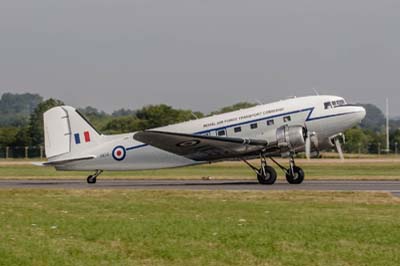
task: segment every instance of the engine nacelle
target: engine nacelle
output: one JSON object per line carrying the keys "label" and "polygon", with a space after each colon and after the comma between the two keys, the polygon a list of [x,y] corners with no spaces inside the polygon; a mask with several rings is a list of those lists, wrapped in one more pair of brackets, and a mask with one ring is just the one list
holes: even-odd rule
{"label": "engine nacelle", "polygon": [[295,151],[296,149],[304,146],[305,144],[305,140],[307,136],[306,130],[304,127],[300,126],[290,126],[286,125],[277,129],[276,134],[277,144],[279,148],[283,149],[287,149],[291,151]]}

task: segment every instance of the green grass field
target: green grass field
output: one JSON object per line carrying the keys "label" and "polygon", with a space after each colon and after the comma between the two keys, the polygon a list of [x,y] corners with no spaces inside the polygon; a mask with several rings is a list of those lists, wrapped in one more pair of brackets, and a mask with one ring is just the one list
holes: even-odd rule
{"label": "green grass field", "polygon": [[[308,161],[304,160],[298,160],[298,165],[304,168],[307,179],[358,179],[362,180],[375,179],[400,180],[400,159],[386,159],[382,160],[374,159],[350,159],[342,163],[337,160],[325,159]],[[111,179],[122,178],[145,179],[150,178],[161,179],[165,178],[170,179],[200,179],[205,177],[209,177],[217,179],[255,179],[254,173],[243,163],[238,162],[227,162],[221,163],[173,169],[144,171],[112,172],[105,172],[99,178]],[[27,162],[12,162],[2,161],[0,164],[0,179],[27,179],[50,178],[85,178],[91,172],[58,172],[51,168],[39,167],[31,165]],[[280,169],[276,168],[279,178],[284,179],[283,174]],[[287,165],[286,160],[279,160],[283,163]]]}
{"label": "green grass field", "polygon": [[[285,192],[273,192],[173,191],[85,190],[10,190],[0,190],[0,265],[317,265],[400,265],[400,199],[385,193],[316,192],[289,191]],[[351,159],[343,163],[333,159],[308,161],[297,160],[305,171],[308,179],[400,179],[400,159]],[[240,162],[226,162],[217,164],[165,170],[128,172],[105,172],[100,178],[140,178],[199,179],[205,177],[235,179],[255,179],[253,172]],[[89,172],[57,172],[53,169],[33,166],[23,161],[0,161],[0,179],[86,178]]]}
{"label": "green grass field", "polygon": [[97,190],[0,190],[0,265],[178,265],[369,265],[400,265],[400,200],[384,193],[282,192],[212,192]]}

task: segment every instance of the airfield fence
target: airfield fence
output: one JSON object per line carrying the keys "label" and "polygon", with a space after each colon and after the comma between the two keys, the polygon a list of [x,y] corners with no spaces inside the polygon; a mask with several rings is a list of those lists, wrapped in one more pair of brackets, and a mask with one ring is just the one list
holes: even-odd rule
{"label": "airfield fence", "polygon": [[44,147],[42,146],[16,146],[12,147],[0,147],[0,158],[7,159],[27,159],[38,158],[43,159],[45,156]]}
{"label": "airfield fence", "polygon": [[[0,146],[0,159],[45,159],[45,153],[44,146],[16,146],[4,147]],[[400,151],[397,144],[393,148],[389,153],[378,144],[374,143],[370,143],[368,147],[375,146],[377,149],[368,149],[365,147],[359,147],[358,152],[353,153],[356,154],[362,155],[365,154],[378,155],[388,154],[397,155]],[[372,152],[368,152],[368,150],[375,150]]]}

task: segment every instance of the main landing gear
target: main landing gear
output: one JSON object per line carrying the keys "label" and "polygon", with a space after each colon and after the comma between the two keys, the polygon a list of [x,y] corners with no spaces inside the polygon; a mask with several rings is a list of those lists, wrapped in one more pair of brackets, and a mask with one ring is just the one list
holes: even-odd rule
{"label": "main landing gear", "polygon": [[102,170],[96,170],[95,174],[91,175],[90,174],[87,178],[87,183],[90,184],[95,184],[97,180],[96,180],[99,175],[104,171]]}
{"label": "main landing gear", "polygon": [[274,168],[270,166],[267,165],[267,162],[265,156],[261,155],[260,154],[261,166],[259,169],[254,166],[244,159],[242,159],[250,168],[254,170],[257,176],[257,178],[260,184],[271,185],[275,183],[277,178],[277,174]]}
{"label": "main landing gear", "polygon": [[[275,183],[277,178],[277,174],[273,167],[267,165],[267,161],[265,156],[261,154],[260,156],[261,166],[259,169],[254,166],[244,159],[242,159],[249,167],[255,171],[258,180],[260,184],[271,185]],[[287,182],[290,184],[301,184],[304,180],[305,174],[301,167],[296,166],[294,158],[294,154],[290,154],[289,167],[290,168],[286,168],[270,156],[271,161],[275,163],[278,167],[282,169],[285,174]]]}
{"label": "main landing gear", "polygon": [[270,159],[284,171],[286,178],[287,182],[290,184],[301,184],[304,180],[305,175],[303,169],[295,165],[294,154],[290,154],[289,164],[289,168],[287,168],[280,164],[275,160],[271,157]]}

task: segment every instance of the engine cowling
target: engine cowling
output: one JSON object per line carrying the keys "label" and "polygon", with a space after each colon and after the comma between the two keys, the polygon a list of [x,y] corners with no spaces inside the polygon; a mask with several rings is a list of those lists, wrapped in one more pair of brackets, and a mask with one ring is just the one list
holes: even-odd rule
{"label": "engine cowling", "polygon": [[276,130],[276,134],[277,144],[279,148],[283,149],[287,149],[291,151],[295,151],[296,149],[304,146],[307,135],[306,129],[302,126],[290,126],[286,125],[281,127]]}

